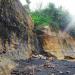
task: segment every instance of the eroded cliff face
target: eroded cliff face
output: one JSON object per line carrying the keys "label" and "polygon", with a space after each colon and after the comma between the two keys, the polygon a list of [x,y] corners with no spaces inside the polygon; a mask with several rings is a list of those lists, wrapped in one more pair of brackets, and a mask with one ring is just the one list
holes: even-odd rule
{"label": "eroded cliff face", "polygon": [[[59,36],[62,49],[62,50],[64,57],[65,58],[69,58],[67,59],[71,58],[73,59],[74,57],[75,59],[75,39],[67,33],[65,32],[60,32],[60,34],[58,34]],[[62,36],[59,35],[62,33]]]}
{"label": "eroded cliff face", "polygon": [[34,50],[33,39],[33,34],[32,29],[33,31],[34,26],[32,22],[31,18],[27,13],[25,9],[24,7],[23,9],[23,7],[19,1],[20,0],[0,0],[0,52],[1,56],[3,54],[8,57],[19,60],[20,59],[25,59],[30,57],[32,53],[32,50]]}
{"label": "eroded cliff face", "polygon": [[61,46],[59,42],[58,37],[54,36],[50,36],[46,35],[43,37],[43,45],[44,51],[50,53],[55,56],[59,59],[63,59],[64,58],[63,54],[61,50]]}
{"label": "eroded cliff face", "polygon": [[71,58],[75,58],[75,41],[68,33],[60,31],[58,33],[51,31],[52,30],[48,27],[44,27],[40,29],[40,32],[42,32],[42,34],[38,35],[40,38],[43,38],[38,42],[42,41],[42,47],[44,52],[46,52],[51,55],[52,54],[53,55],[58,59]]}
{"label": "eroded cliff face", "polygon": [[33,52],[35,48],[34,45],[34,41],[33,39],[34,35],[32,29],[33,31],[34,26],[32,22],[32,19],[31,18],[27,13],[25,9],[24,7],[23,9],[23,7],[19,1],[20,0],[0,0],[0,75],[11,75],[11,71],[18,65],[20,64],[15,61],[17,61],[24,60],[30,58],[32,55],[32,50]]}

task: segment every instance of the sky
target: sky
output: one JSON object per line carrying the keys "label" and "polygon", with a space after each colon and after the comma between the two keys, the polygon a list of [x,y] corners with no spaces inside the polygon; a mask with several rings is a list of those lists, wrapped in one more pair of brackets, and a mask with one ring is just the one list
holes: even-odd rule
{"label": "sky", "polygon": [[[32,10],[34,10],[40,7],[39,5],[42,3],[42,7],[46,7],[47,6],[49,2],[54,3],[56,6],[57,7],[61,6],[69,12],[70,12],[70,14],[75,16],[75,0],[29,0],[31,1],[30,8]],[[23,5],[27,4],[26,3],[25,0],[20,0]]]}
{"label": "sky", "polygon": [[[48,5],[50,2],[55,4],[56,7],[58,7],[62,6],[63,8],[64,9],[68,11],[70,13],[72,20],[71,19],[72,22],[68,25],[67,26],[65,29],[66,32],[73,28],[75,28],[75,0],[29,0],[31,1],[30,5],[30,9],[33,11],[37,9],[38,8],[40,8],[40,5],[41,3],[43,8],[47,6],[48,6]],[[23,6],[24,5],[26,4],[25,0],[20,0]]]}

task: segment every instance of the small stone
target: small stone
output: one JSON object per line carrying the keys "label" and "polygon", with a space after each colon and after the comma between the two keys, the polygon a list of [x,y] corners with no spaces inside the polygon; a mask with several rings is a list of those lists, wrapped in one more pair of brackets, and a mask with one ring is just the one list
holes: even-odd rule
{"label": "small stone", "polygon": [[41,71],[41,69],[37,69],[37,71]]}
{"label": "small stone", "polygon": [[66,73],[70,73],[70,71],[66,71]]}
{"label": "small stone", "polygon": [[55,75],[53,72],[51,75]]}
{"label": "small stone", "polygon": [[61,71],[58,72],[61,74],[63,74],[63,72]]}
{"label": "small stone", "polygon": [[39,54],[38,57],[39,55],[40,59],[42,59],[46,60],[46,57],[42,55]]}
{"label": "small stone", "polygon": [[30,71],[30,75],[33,75],[32,71],[31,73]]}

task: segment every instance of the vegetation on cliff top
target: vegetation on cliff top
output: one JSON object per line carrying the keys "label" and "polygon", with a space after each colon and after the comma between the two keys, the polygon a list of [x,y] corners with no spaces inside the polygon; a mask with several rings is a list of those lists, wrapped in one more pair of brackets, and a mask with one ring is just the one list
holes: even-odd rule
{"label": "vegetation on cliff top", "polygon": [[62,7],[58,8],[56,8],[54,4],[50,3],[49,3],[48,7],[47,7],[43,9],[39,9],[31,13],[32,18],[34,22],[35,26],[47,25],[51,26],[52,29],[56,31],[60,30],[58,29],[63,29],[69,24],[71,20],[70,21],[70,16],[68,12],[64,10],[63,9]]}

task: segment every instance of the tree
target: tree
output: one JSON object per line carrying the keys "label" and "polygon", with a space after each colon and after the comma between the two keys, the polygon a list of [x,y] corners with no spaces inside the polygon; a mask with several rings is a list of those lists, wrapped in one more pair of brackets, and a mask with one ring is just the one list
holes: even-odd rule
{"label": "tree", "polygon": [[67,26],[70,21],[70,16],[68,12],[63,10],[62,7],[58,8],[56,8],[54,4],[50,3],[49,3],[48,7],[44,8],[46,9],[36,10],[36,11],[31,13],[32,17],[33,21],[34,19],[34,23],[36,26],[45,25],[49,25],[54,31],[58,32],[60,28],[61,29],[63,30],[66,26]]}
{"label": "tree", "polygon": [[28,4],[24,5],[24,7],[28,14],[29,12],[30,14],[30,10],[29,6],[31,2],[29,1],[31,0],[26,0],[26,3]]}
{"label": "tree", "polygon": [[30,0],[26,0],[27,4],[29,5],[30,4]]}

